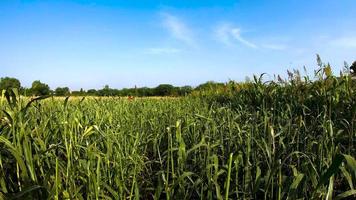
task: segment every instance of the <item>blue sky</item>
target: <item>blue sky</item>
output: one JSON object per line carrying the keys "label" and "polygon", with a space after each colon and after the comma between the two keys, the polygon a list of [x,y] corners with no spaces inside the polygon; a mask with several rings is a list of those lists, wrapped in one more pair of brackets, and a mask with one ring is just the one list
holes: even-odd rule
{"label": "blue sky", "polygon": [[24,86],[29,86],[33,80],[41,80],[53,88],[60,86],[68,86],[73,89],[101,88],[106,84],[114,88],[145,86],[153,87],[161,83],[167,83],[177,85],[196,85],[210,80],[219,81],[235,80],[240,81],[255,74],[267,73],[271,77],[275,74],[285,74],[287,69],[302,69],[304,65],[311,74],[316,67],[315,56],[318,52],[325,62],[330,62],[337,71],[341,69],[344,61],[351,63],[356,59],[356,0],[223,0],[173,0],[158,1],[150,0],[108,0],[104,1],[78,0],[34,1],[0,0],[0,77],[8,76],[17,77]]}

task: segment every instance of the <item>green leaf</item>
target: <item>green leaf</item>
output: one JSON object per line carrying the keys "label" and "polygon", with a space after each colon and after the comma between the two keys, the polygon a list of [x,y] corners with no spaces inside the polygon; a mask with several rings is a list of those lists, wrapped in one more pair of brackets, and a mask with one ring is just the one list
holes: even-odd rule
{"label": "green leaf", "polygon": [[64,106],[65,110],[67,107],[68,101],[70,97],[71,96],[67,96],[64,101]]}
{"label": "green leaf", "polygon": [[31,99],[27,104],[21,111],[21,112],[26,113],[27,109],[30,107],[33,102],[48,98],[49,97],[51,96],[49,95],[45,95],[47,96],[41,96]]}
{"label": "green leaf", "polygon": [[42,186],[37,185],[33,185],[33,186],[28,187],[22,190],[22,191],[10,196],[10,199],[19,199],[19,198],[23,199],[23,196],[31,192],[36,191],[40,189],[44,189],[44,187]]}
{"label": "green leaf", "polygon": [[331,176],[330,180],[329,178],[329,184],[327,193],[326,198],[328,200],[332,200],[333,189],[334,185],[334,176]]}
{"label": "green leaf", "polygon": [[296,190],[298,187],[300,183],[303,179],[304,178],[304,174],[301,173],[297,175],[294,180],[290,187],[291,190]]}
{"label": "green leaf", "polygon": [[341,194],[340,194],[335,197],[335,200],[343,199],[347,197],[349,197],[353,195],[356,195],[356,190],[350,190],[345,192]]}
{"label": "green leaf", "polygon": [[14,156],[17,162],[18,163],[21,170],[21,173],[24,178],[28,178],[27,169],[24,161],[21,156],[21,155],[17,150],[12,144],[11,142],[2,136],[0,136],[0,143],[4,143],[8,148],[7,150]]}
{"label": "green leaf", "polygon": [[345,159],[347,164],[349,167],[350,168],[354,171],[355,174],[356,172],[356,161],[352,156],[348,155],[344,155],[346,154],[343,155]]}
{"label": "green leaf", "polygon": [[343,161],[344,157],[343,155],[339,154],[335,156],[332,163],[325,173],[322,175],[316,188],[318,189],[321,185],[325,184],[330,178],[332,176],[338,172],[339,168],[339,167]]}

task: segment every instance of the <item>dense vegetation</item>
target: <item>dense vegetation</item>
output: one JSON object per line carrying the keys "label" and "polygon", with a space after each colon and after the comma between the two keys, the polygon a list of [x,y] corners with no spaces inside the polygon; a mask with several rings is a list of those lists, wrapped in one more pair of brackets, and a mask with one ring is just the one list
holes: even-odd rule
{"label": "dense vegetation", "polygon": [[58,98],[44,96],[33,99],[18,96],[16,90],[4,91],[0,104],[2,111],[0,115],[0,199],[14,198],[21,199],[235,199],[330,199],[355,198],[356,170],[356,95],[355,84],[348,73],[333,77],[329,66],[324,66],[316,74],[315,78],[302,77],[297,73],[290,73],[289,80],[282,80],[263,83],[261,78],[255,77],[254,81],[243,83],[231,82],[219,88],[207,88],[188,97],[155,99],[139,98],[131,101],[112,97]]}
{"label": "dense vegetation", "polygon": [[[193,91],[193,87],[189,86],[185,86],[179,87],[168,84],[161,84],[154,88],[144,87],[124,88],[120,89],[110,88],[107,84],[101,89],[97,90],[95,89],[91,89],[85,90],[81,89],[78,91],[72,91],[67,87],[58,87],[52,91],[47,84],[40,82],[42,81],[37,80],[33,82],[30,88],[22,87],[20,82],[18,79],[10,77],[5,77],[0,79],[0,91],[8,89],[16,88],[22,96],[39,96],[43,95],[66,96],[107,96],[120,97],[133,96],[138,97],[161,96],[187,96]],[[208,85],[224,85],[221,83],[215,83],[210,81],[200,85],[196,89],[204,88]]]}
{"label": "dense vegetation", "polygon": [[[127,88],[117,89],[109,87],[109,85],[105,85],[102,89],[89,89],[87,90],[81,89],[78,91],[71,91],[69,87],[58,87],[53,90],[46,84],[38,80],[34,81],[33,82],[30,88],[22,87],[20,82],[18,79],[10,77],[5,77],[0,79],[0,91],[8,89],[16,88],[21,95],[28,96],[52,95],[57,96],[101,96],[124,97],[130,96],[135,97],[140,97],[163,96],[186,96],[192,93],[199,93],[209,91],[215,91],[220,90],[226,87],[226,84],[212,81],[207,82],[199,85],[195,88],[191,86],[184,86],[180,87],[167,84],[161,84],[156,87],[151,88],[147,87],[141,87]],[[356,60],[350,67],[351,74],[356,74]],[[321,62],[319,55],[318,57],[319,62]]]}

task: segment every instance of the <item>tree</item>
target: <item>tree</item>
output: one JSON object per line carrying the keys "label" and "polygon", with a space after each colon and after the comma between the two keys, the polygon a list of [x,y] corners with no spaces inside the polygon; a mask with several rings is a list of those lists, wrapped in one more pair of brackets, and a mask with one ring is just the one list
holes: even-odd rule
{"label": "tree", "polygon": [[71,92],[71,96],[86,96],[87,95],[86,91],[82,88],[78,91],[73,91]]}
{"label": "tree", "polygon": [[110,85],[105,85],[103,89],[99,90],[98,89],[99,96],[110,96],[110,90],[111,90],[109,86]]}
{"label": "tree", "polygon": [[179,94],[178,92],[179,96],[185,96],[191,93],[193,89],[192,88],[191,86],[184,86],[179,88]]}
{"label": "tree", "polygon": [[21,88],[21,84],[19,80],[15,78],[7,77],[3,78],[1,78],[0,83],[0,90],[6,90],[10,89],[15,88],[19,90]]}
{"label": "tree", "polygon": [[173,86],[169,84],[162,84],[158,86],[154,89],[154,95],[159,96],[168,96],[173,94],[174,90],[174,86]]}
{"label": "tree", "polygon": [[120,95],[120,91],[116,89],[110,88],[109,85],[105,85],[103,89],[97,91],[97,94],[100,96],[118,96]]}
{"label": "tree", "polygon": [[87,94],[91,96],[96,96],[97,95],[97,91],[94,89],[89,89],[88,91],[87,89]]}
{"label": "tree", "polygon": [[55,95],[58,96],[66,96],[70,94],[70,91],[68,87],[57,87],[55,90]]}
{"label": "tree", "polygon": [[32,85],[31,89],[32,95],[39,96],[46,95],[50,94],[50,89],[48,85],[39,81],[40,80],[37,80],[33,82]]}
{"label": "tree", "polygon": [[212,81],[208,81],[208,82],[201,84],[195,88],[195,90],[200,91],[214,91],[224,86],[224,83],[220,83]]}
{"label": "tree", "polygon": [[141,88],[137,88],[136,91],[136,95],[140,97],[149,96],[153,96],[154,93],[153,89],[147,87],[143,87]]}

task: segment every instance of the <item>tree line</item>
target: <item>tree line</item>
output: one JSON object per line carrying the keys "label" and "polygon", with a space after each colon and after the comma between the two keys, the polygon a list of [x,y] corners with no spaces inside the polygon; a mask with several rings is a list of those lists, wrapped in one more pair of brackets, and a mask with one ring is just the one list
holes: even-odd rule
{"label": "tree line", "polygon": [[11,77],[4,77],[0,79],[0,91],[9,89],[14,88],[18,89],[20,94],[26,96],[41,96],[45,95],[64,96],[135,96],[139,97],[160,96],[184,96],[188,95],[194,91],[208,88],[212,88],[225,85],[222,83],[218,83],[210,81],[200,85],[194,88],[190,86],[177,87],[169,84],[161,84],[154,88],[144,87],[125,88],[121,89],[110,88],[107,84],[101,89],[93,89],[85,90],[83,89],[72,91],[67,87],[58,87],[53,90],[47,85],[49,84],[44,83],[39,80],[33,81],[33,82],[30,88],[23,87],[18,79]]}

